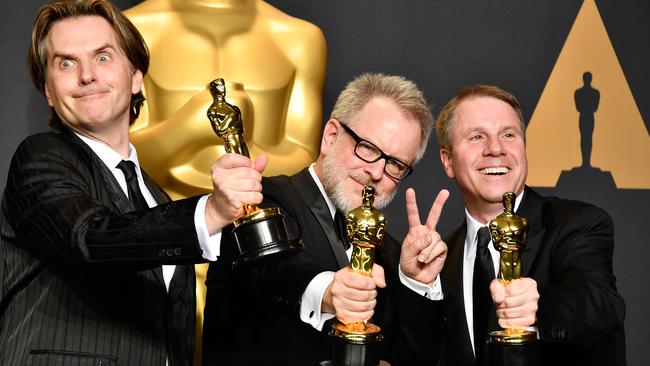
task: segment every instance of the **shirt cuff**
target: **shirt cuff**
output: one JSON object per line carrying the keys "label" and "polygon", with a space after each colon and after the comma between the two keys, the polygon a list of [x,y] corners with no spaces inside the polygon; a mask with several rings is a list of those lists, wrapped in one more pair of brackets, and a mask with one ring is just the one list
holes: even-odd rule
{"label": "shirt cuff", "polygon": [[443,295],[442,288],[439,273],[433,284],[430,286],[410,278],[404,274],[402,270],[400,264],[398,272],[400,280],[402,284],[406,287],[430,300],[443,300]]}
{"label": "shirt cuff", "polygon": [[222,233],[221,228],[214,235],[209,235],[205,215],[205,208],[207,203],[208,195],[205,195],[200,198],[197,204],[194,216],[195,227],[200,248],[202,249],[202,257],[209,261],[216,261],[218,256],[220,255],[220,244]]}
{"label": "shirt cuff", "polygon": [[325,313],[321,313],[321,307],[322,301],[325,291],[333,280],[335,272],[329,271],[319,273],[313,278],[308,285],[301,298],[300,313],[300,319],[304,322],[321,331],[325,322],[335,317],[335,314]]}

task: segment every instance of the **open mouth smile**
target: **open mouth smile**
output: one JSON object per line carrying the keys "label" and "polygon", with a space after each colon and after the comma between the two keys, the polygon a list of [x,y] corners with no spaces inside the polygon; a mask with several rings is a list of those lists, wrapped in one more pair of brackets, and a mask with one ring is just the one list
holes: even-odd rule
{"label": "open mouth smile", "polygon": [[501,166],[499,167],[489,167],[479,170],[481,174],[488,175],[502,175],[508,173],[509,169],[507,167]]}

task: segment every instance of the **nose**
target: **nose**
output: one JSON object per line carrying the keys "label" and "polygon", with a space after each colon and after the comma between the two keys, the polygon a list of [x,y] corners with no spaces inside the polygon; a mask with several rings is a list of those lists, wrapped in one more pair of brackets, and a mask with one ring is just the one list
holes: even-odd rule
{"label": "nose", "polygon": [[382,158],[377,161],[373,163],[366,163],[365,166],[364,170],[370,177],[373,182],[376,182],[382,179],[384,172],[385,159]]}
{"label": "nose", "polygon": [[79,72],[79,77],[81,85],[87,85],[93,83],[96,79],[96,74],[95,65],[91,62],[86,61],[80,63]]}
{"label": "nose", "polygon": [[503,145],[501,140],[497,137],[492,137],[494,138],[488,138],[485,145],[484,151],[484,155],[499,156],[503,154]]}

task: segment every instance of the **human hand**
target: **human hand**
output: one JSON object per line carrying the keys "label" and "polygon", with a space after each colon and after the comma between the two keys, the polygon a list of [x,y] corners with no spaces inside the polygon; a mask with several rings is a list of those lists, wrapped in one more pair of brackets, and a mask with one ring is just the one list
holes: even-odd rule
{"label": "human hand", "polygon": [[499,324],[503,328],[524,328],[534,325],[536,321],[536,312],[538,308],[539,295],[536,281],[530,278],[524,277],[513,281],[506,285],[497,279],[493,280],[490,285],[490,292],[496,308],[496,312]]}
{"label": "human hand", "polygon": [[402,244],[400,259],[400,266],[403,273],[407,276],[417,281],[431,286],[442,269],[447,255],[447,247],[436,230],[436,226],[438,222],[444,205],[449,196],[449,192],[444,189],[440,191],[432,205],[425,224],[423,226],[421,223],[414,190],[410,187],[406,192],[406,205],[409,230]]}
{"label": "human hand", "polygon": [[211,174],[213,185],[213,191],[207,201],[205,214],[208,230],[211,234],[233,222],[245,213],[244,204],[258,204],[263,200],[261,183],[262,177],[261,173],[266,166],[268,159],[265,155],[261,155],[254,161],[245,156],[230,153],[224,155],[214,162],[211,167]]}
{"label": "human hand", "polygon": [[335,274],[332,282],[325,291],[321,308],[323,312],[334,313],[340,322],[345,324],[366,321],[372,317],[376,303],[377,289],[386,287],[383,268],[377,264],[373,264],[372,271],[370,276],[364,273],[354,271],[347,267],[340,270]]}

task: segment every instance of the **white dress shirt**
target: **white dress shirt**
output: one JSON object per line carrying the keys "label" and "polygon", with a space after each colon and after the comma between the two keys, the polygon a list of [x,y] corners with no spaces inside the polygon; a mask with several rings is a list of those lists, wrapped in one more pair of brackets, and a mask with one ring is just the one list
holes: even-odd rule
{"label": "white dress shirt", "polygon": [[[466,215],[467,227],[466,236],[464,245],[463,264],[463,290],[466,319],[471,341],[472,347],[474,351],[473,317],[473,274],[476,255],[476,248],[478,244],[477,232],[482,227],[488,225],[481,223],[473,218],[466,209],[465,211]],[[493,262],[495,277],[498,273],[500,254],[494,247],[491,240],[488,246]],[[523,196],[523,192],[516,197],[514,208],[515,212],[518,207]]]}

